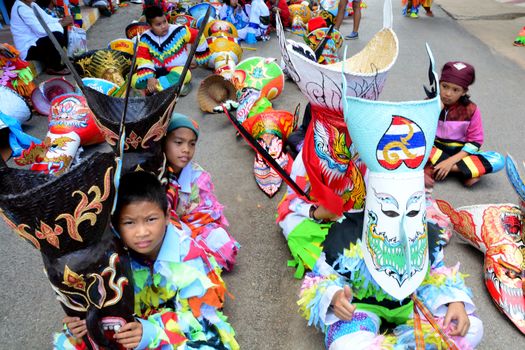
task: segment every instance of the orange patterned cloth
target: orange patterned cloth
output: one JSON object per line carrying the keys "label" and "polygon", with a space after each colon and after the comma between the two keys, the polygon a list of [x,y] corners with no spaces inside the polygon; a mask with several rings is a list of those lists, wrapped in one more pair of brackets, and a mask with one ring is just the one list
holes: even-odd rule
{"label": "orange patterned cloth", "polygon": [[19,56],[19,51],[9,44],[3,43],[5,44],[0,44],[0,85],[10,88],[22,96],[28,98],[30,97],[32,92],[36,86],[33,80],[36,74],[31,67],[30,63],[21,59]]}

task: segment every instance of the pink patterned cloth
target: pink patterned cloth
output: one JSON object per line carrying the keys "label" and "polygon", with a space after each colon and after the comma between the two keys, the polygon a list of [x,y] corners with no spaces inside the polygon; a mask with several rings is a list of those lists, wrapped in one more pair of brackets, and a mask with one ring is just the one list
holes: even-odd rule
{"label": "pink patterned cloth", "polygon": [[170,206],[170,216],[172,223],[179,227],[186,227],[191,231],[191,235],[207,253],[212,254],[222,269],[231,270],[235,262],[238,249],[240,245],[226,230],[228,223],[223,214],[223,205],[218,202],[214,193],[214,187],[210,175],[195,162],[191,163],[184,167],[178,177],[169,168],[169,179],[168,198]]}

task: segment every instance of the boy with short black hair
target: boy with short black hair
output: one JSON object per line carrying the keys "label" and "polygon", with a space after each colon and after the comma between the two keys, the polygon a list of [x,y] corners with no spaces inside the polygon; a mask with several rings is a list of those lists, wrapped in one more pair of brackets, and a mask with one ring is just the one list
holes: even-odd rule
{"label": "boy with short black hair", "polygon": [[[182,25],[169,24],[163,10],[157,6],[150,6],[143,11],[147,22],[152,27],[141,35],[139,44],[137,51],[137,68],[132,77],[132,86],[136,89],[146,89],[148,94],[152,94],[166,89],[178,83],[185,63],[188,57],[188,51],[187,44],[193,43],[197,37],[198,31]],[[188,71],[184,81],[184,87],[180,95],[186,95],[189,91],[189,85],[191,78],[191,73]],[[205,55],[207,51],[207,45],[205,40],[201,40],[196,56]]]}
{"label": "boy with short black hair", "polygon": [[[234,331],[220,310],[223,304],[225,287],[219,273],[219,269],[214,259],[203,254],[193,254],[195,249],[199,249],[188,235],[169,224],[166,191],[154,175],[144,172],[128,173],[121,178],[116,209],[112,220],[130,254],[135,288],[135,312],[137,320],[123,326],[115,335],[114,339],[128,349],[179,349],[222,348],[233,350],[240,348],[234,338]],[[67,317],[64,320],[70,332],[77,338],[81,338],[86,332],[86,322],[77,318]]]}

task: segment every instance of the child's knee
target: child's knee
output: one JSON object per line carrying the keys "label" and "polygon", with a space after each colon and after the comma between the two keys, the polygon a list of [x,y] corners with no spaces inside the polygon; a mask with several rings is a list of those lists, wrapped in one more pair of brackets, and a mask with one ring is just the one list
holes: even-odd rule
{"label": "child's knee", "polygon": [[377,339],[380,323],[379,317],[373,313],[365,311],[356,311],[352,320],[350,321],[343,321],[341,320],[329,326],[326,331],[325,344],[327,350],[340,350],[347,349],[351,346],[352,350],[370,349],[373,344],[377,343]]}

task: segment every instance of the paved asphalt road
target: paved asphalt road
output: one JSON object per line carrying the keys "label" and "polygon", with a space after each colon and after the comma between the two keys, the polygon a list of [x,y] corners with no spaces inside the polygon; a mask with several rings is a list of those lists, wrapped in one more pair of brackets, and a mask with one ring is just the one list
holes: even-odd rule
{"label": "paved asphalt road", "polygon": [[[300,282],[293,278],[293,270],[285,266],[290,257],[285,241],[275,223],[276,207],[283,191],[270,200],[257,188],[252,173],[253,152],[243,141],[236,138],[232,127],[223,115],[203,115],[196,105],[196,85],[210,71],[195,69],[194,74],[194,88],[191,94],[179,101],[177,111],[193,116],[200,122],[202,130],[196,158],[212,174],[219,200],[225,205],[231,231],[242,245],[235,270],[224,277],[235,300],[227,300],[226,312],[237,332],[242,349],[323,349],[323,334],[306,326],[306,322],[299,316],[295,302]],[[394,27],[400,41],[400,55],[389,75],[381,100],[400,101],[424,98],[422,85],[426,83],[428,62],[425,51],[425,41],[430,44],[439,67],[448,60],[467,60],[477,68],[477,81],[471,90],[472,98],[481,107],[485,131],[485,148],[512,154],[517,161],[525,160],[523,111],[525,72],[515,64],[493,53],[491,49],[465,31],[438,8],[433,19],[422,17],[416,20],[401,17],[399,1],[394,2]],[[0,223],[0,349],[50,349],[52,332],[59,329],[63,313],[42,271],[42,262],[38,253]],[[485,323],[485,337],[479,349],[525,349],[525,337],[499,313],[486,292],[482,280],[482,255],[454,239],[445,251],[449,265],[461,261],[462,271],[471,275],[467,282],[473,288],[479,316]],[[455,206],[482,203],[518,202],[503,172],[485,177],[475,188],[468,190],[453,180],[439,185],[435,191],[436,197],[448,200]],[[139,6],[132,5],[109,19],[102,19],[88,32],[90,48],[103,47],[111,39],[123,36],[123,29],[139,12]],[[363,17],[359,40],[347,42],[351,54],[358,52],[382,25],[382,0],[369,0]],[[284,93],[275,102],[274,107],[292,111],[300,101],[304,109],[304,100],[296,86],[287,80]],[[246,57],[254,55],[280,57],[276,40],[272,35],[272,41],[258,44],[257,51],[245,51]],[[35,116],[28,131],[43,136],[46,127],[45,119]],[[351,20],[346,20],[342,29],[343,33],[351,32]]]}

